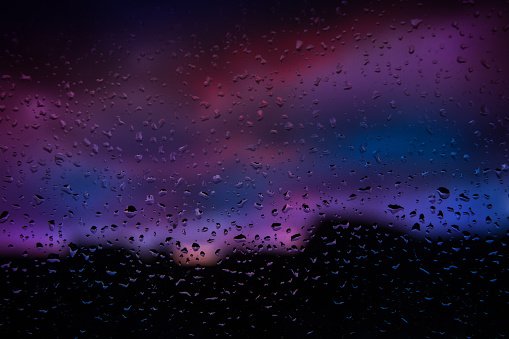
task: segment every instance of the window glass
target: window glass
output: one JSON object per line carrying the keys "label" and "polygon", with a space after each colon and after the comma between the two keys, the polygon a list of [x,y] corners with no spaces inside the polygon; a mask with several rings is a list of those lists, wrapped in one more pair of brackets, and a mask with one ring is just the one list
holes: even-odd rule
{"label": "window glass", "polygon": [[80,3],[46,2],[0,4],[0,176],[0,223],[1,311],[0,332],[15,337],[51,335],[58,337],[268,337],[281,338],[320,337],[370,338],[375,337],[503,337],[508,304],[507,246],[509,225],[508,146],[508,5],[502,2],[301,1],[142,3],[117,4],[93,1]]}

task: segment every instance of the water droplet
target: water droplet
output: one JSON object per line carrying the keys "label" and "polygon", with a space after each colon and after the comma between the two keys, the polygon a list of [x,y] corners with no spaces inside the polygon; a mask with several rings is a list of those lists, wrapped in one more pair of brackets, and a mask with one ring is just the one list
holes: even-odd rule
{"label": "water droplet", "polygon": [[128,205],[124,211],[125,215],[129,218],[132,218],[137,215],[138,211],[137,210],[134,206],[130,205],[129,206]]}
{"label": "water droplet", "polygon": [[439,193],[440,198],[445,199],[449,198],[450,194],[450,190],[444,187],[440,187],[437,189],[438,195]]}
{"label": "water droplet", "polygon": [[281,229],[282,227],[281,223],[272,223],[271,228],[275,231],[277,231]]}
{"label": "water droplet", "polygon": [[396,204],[389,204],[388,206],[388,210],[393,214],[395,214],[399,212],[404,210],[405,209],[401,206]]}

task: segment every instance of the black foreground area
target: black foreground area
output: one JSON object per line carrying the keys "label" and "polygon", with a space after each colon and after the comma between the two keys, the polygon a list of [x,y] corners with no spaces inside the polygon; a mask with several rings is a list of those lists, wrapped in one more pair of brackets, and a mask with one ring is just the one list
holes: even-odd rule
{"label": "black foreground area", "polygon": [[438,243],[418,242],[396,233],[351,224],[348,228],[323,226],[304,252],[294,257],[260,256],[237,254],[215,267],[179,267],[166,258],[159,258],[149,263],[140,261],[135,254],[115,250],[79,248],[74,258],[56,260],[2,259],[0,331],[6,337],[101,338],[136,337],[167,338],[198,337],[298,338],[305,337],[369,338],[378,337],[403,338],[465,338],[469,337],[502,338],[507,332],[507,321],[509,293],[507,238],[494,241],[476,238]]}

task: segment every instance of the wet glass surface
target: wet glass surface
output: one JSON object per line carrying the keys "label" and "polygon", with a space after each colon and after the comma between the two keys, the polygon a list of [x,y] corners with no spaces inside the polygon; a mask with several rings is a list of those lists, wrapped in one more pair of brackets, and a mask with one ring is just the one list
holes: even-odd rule
{"label": "wet glass surface", "polygon": [[1,186],[0,219],[1,311],[0,332],[16,337],[45,334],[60,337],[250,337],[334,337],[357,338],[386,337],[504,337],[508,300],[507,246],[509,225],[508,150],[508,4],[501,2],[307,2],[273,1],[219,4],[197,2],[180,4],[40,3],[0,5],[0,126]]}

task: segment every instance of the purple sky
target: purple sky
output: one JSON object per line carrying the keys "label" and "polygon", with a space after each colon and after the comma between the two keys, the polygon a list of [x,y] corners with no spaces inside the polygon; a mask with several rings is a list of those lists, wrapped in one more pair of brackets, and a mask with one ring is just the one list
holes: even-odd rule
{"label": "purple sky", "polygon": [[[176,261],[210,265],[234,250],[293,254],[302,250],[323,221],[335,224],[352,220],[366,227],[391,228],[417,239],[459,238],[469,234],[507,236],[509,203],[506,175],[508,170],[507,25],[501,12],[483,4],[429,7],[403,3],[392,6],[294,6],[251,5],[218,7],[149,5],[113,7],[91,4],[52,8],[50,4],[19,18],[17,8],[3,8],[13,16],[2,24],[0,75],[0,131],[2,183],[0,255],[45,257],[50,253],[69,255],[69,244],[110,246],[138,250],[146,257],[151,249],[172,254]],[[138,211],[134,216],[124,213],[131,205]]]}

